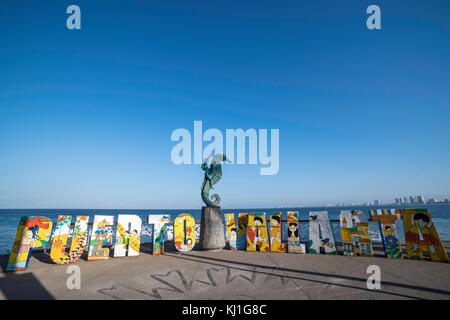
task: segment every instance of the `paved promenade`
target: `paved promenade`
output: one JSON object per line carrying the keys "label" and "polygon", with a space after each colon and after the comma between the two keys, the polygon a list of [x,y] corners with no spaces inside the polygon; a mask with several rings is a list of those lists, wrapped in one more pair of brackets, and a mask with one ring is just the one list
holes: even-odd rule
{"label": "paved promenade", "polygon": [[[66,285],[68,265],[54,265],[43,251],[33,253],[28,270],[23,272],[0,272],[0,299],[229,299],[233,300],[240,299],[450,299],[450,264],[427,261],[390,260],[381,256],[382,252],[378,251],[373,258],[304,254],[235,252],[226,250],[212,252],[193,251],[182,254],[175,251],[169,251],[164,255],[154,256],[144,251],[139,257],[117,258],[101,261],[86,261],[84,256],[75,263],[81,269],[81,289],[68,290]],[[366,271],[369,265],[378,265],[381,269],[381,290],[368,290],[366,283],[368,275]],[[7,256],[0,256],[1,267],[4,271],[7,261]],[[449,252],[450,243],[444,244]]]}

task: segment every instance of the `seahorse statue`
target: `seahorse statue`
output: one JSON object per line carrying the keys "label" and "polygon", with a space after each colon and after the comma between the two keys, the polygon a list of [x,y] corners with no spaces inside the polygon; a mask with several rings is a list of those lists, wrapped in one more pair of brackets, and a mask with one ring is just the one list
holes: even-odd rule
{"label": "seahorse statue", "polygon": [[[209,157],[205,159],[201,169],[205,171],[205,175],[201,189],[201,195],[202,199],[207,206],[217,206],[220,202],[220,198],[218,194],[213,194],[210,199],[209,196],[210,190],[213,189],[213,185],[217,183],[221,179],[222,175],[222,171],[221,164],[224,160],[231,164],[231,162],[224,153],[219,153],[214,156],[208,169],[208,165]],[[210,200],[214,199],[214,201]]]}

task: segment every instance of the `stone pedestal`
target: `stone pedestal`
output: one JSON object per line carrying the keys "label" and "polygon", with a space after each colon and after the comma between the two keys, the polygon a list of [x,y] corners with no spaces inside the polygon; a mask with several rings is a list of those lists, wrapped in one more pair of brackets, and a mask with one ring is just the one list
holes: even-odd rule
{"label": "stone pedestal", "polygon": [[202,211],[200,229],[200,250],[212,250],[223,249],[226,244],[224,231],[225,233],[224,225],[222,219],[221,208],[218,206],[209,207],[207,206],[202,207]]}

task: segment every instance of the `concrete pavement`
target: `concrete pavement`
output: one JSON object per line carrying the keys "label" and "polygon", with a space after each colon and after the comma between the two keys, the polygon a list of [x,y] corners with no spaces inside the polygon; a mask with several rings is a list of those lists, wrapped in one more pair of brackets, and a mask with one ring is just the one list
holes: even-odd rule
{"label": "concrete pavement", "polygon": [[[450,264],[427,261],[393,260],[382,257],[382,252],[378,251],[375,257],[352,257],[309,254],[266,253],[221,250],[212,252],[204,251],[192,251],[182,254],[175,251],[167,251],[165,255],[153,256],[144,250],[139,257],[111,258],[101,261],[86,261],[84,256],[73,264],[80,267],[81,277],[81,289],[68,290],[66,283],[69,276],[66,272],[69,265],[54,265],[45,252],[33,252],[28,271],[0,273],[0,299],[216,299],[426,299],[450,299]],[[369,290],[366,283],[369,276],[366,272],[369,265],[378,265],[381,270],[381,290]],[[7,256],[1,256],[0,261],[3,271],[6,266]],[[449,252],[450,243],[444,244]]]}

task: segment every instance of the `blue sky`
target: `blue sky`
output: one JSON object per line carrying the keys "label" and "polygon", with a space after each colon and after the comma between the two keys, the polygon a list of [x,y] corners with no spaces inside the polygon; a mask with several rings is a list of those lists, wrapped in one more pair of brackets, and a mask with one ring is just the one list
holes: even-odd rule
{"label": "blue sky", "polygon": [[[450,3],[445,1],[120,1],[6,1],[0,2],[0,208],[201,208],[200,188],[203,176],[199,165],[174,165],[170,160],[172,131],[180,127],[193,131],[193,120],[202,120],[204,129],[275,128],[280,130],[280,170],[275,176],[261,176],[257,165],[224,166],[224,176],[215,189],[221,196],[223,208],[289,205],[314,205],[347,201],[391,200],[396,197],[422,194],[426,197],[450,197]],[[82,30],[66,29],[66,7],[72,4],[81,6]],[[381,7],[381,30],[367,30],[365,9],[373,3]]]}

